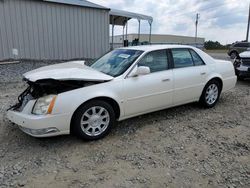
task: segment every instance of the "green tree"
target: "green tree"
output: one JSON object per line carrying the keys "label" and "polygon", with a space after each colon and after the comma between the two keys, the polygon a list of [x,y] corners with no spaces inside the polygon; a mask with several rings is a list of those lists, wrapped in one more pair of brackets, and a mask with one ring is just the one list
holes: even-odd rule
{"label": "green tree", "polygon": [[209,50],[216,49],[226,49],[227,47],[221,44],[217,41],[212,41],[208,40],[210,41],[206,41],[204,45],[205,49]]}

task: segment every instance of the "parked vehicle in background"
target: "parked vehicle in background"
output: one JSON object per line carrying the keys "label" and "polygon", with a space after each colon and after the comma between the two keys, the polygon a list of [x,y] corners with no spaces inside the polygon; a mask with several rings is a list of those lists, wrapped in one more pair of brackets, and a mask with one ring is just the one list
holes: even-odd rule
{"label": "parked vehicle in background", "polygon": [[241,53],[240,53],[238,57],[236,59],[235,57],[234,63],[235,71],[238,78],[239,79],[241,80],[245,78],[250,78],[250,51],[246,51]]}
{"label": "parked vehicle in background", "polygon": [[228,61],[216,60],[211,57],[199,49],[190,46],[174,45],[153,45],[149,46],[140,46],[116,49],[110,52],[99,59],[89,67],[82,62],[69,62],[40,68],[24,74],[24,78],[29,86],[18,98],[19,102],[8,111],[7,116],[13,122],[19,125],[20,129],[29,134],[36,137],[45,137],[73,133],[82,138],[88,140],[93,140],[101,138],[110,131],[116,120],[122,120],[143,114],[167,108],[192,102],[200,102],[204,107],[211,108],[218,102],[221,92],[224,92],[234,87],[237,79],[232,63]]}
{"label": "parked vehicle in background", "polygon": [[250,47],[250,42],[235,42],[237,43],[233,43],[229,48],[228,54],[232,60],[233,59],[234,59],[241,53],[248,50]]}

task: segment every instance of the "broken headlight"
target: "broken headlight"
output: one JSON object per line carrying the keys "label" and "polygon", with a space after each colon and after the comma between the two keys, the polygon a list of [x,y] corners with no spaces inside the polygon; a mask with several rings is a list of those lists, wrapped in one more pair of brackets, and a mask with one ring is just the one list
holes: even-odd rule
{"label": "broken headlight", "polygon": [[33,108],[32,113],[36,115],[38,115],[51,114],[51,113],[53,109],[56,98],[56,95],[48,95],[43,97],[42,97],[38,99],[37,100]]}

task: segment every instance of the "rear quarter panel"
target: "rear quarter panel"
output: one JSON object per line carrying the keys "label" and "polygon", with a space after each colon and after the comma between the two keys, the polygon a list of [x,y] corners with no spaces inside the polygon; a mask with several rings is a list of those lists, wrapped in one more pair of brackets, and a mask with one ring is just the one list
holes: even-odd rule
{"label": "rear quarter panel", "polygon": [[235,87],[237,79],[237,78],[235,74],[234,66],[233,66],[232,62],[228,61],[220,60],[215,60],[216,63],[215,64],[216,72],[220,75],[223,82],[223,88],[222,92],[224,92],[231,89]]}

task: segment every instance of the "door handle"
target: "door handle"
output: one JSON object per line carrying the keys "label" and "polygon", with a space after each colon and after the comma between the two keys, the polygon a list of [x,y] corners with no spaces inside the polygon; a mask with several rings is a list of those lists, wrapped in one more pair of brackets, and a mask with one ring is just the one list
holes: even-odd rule
{"label": "door handle", "polygon": [[165,82],[170,81],[170,78],[165,78],[167,79],[163,79],[162,82]]}
{"label": "door handle", "polygon": [[207,72],[202,72],[201,75],[205,75],[206,73]]}

